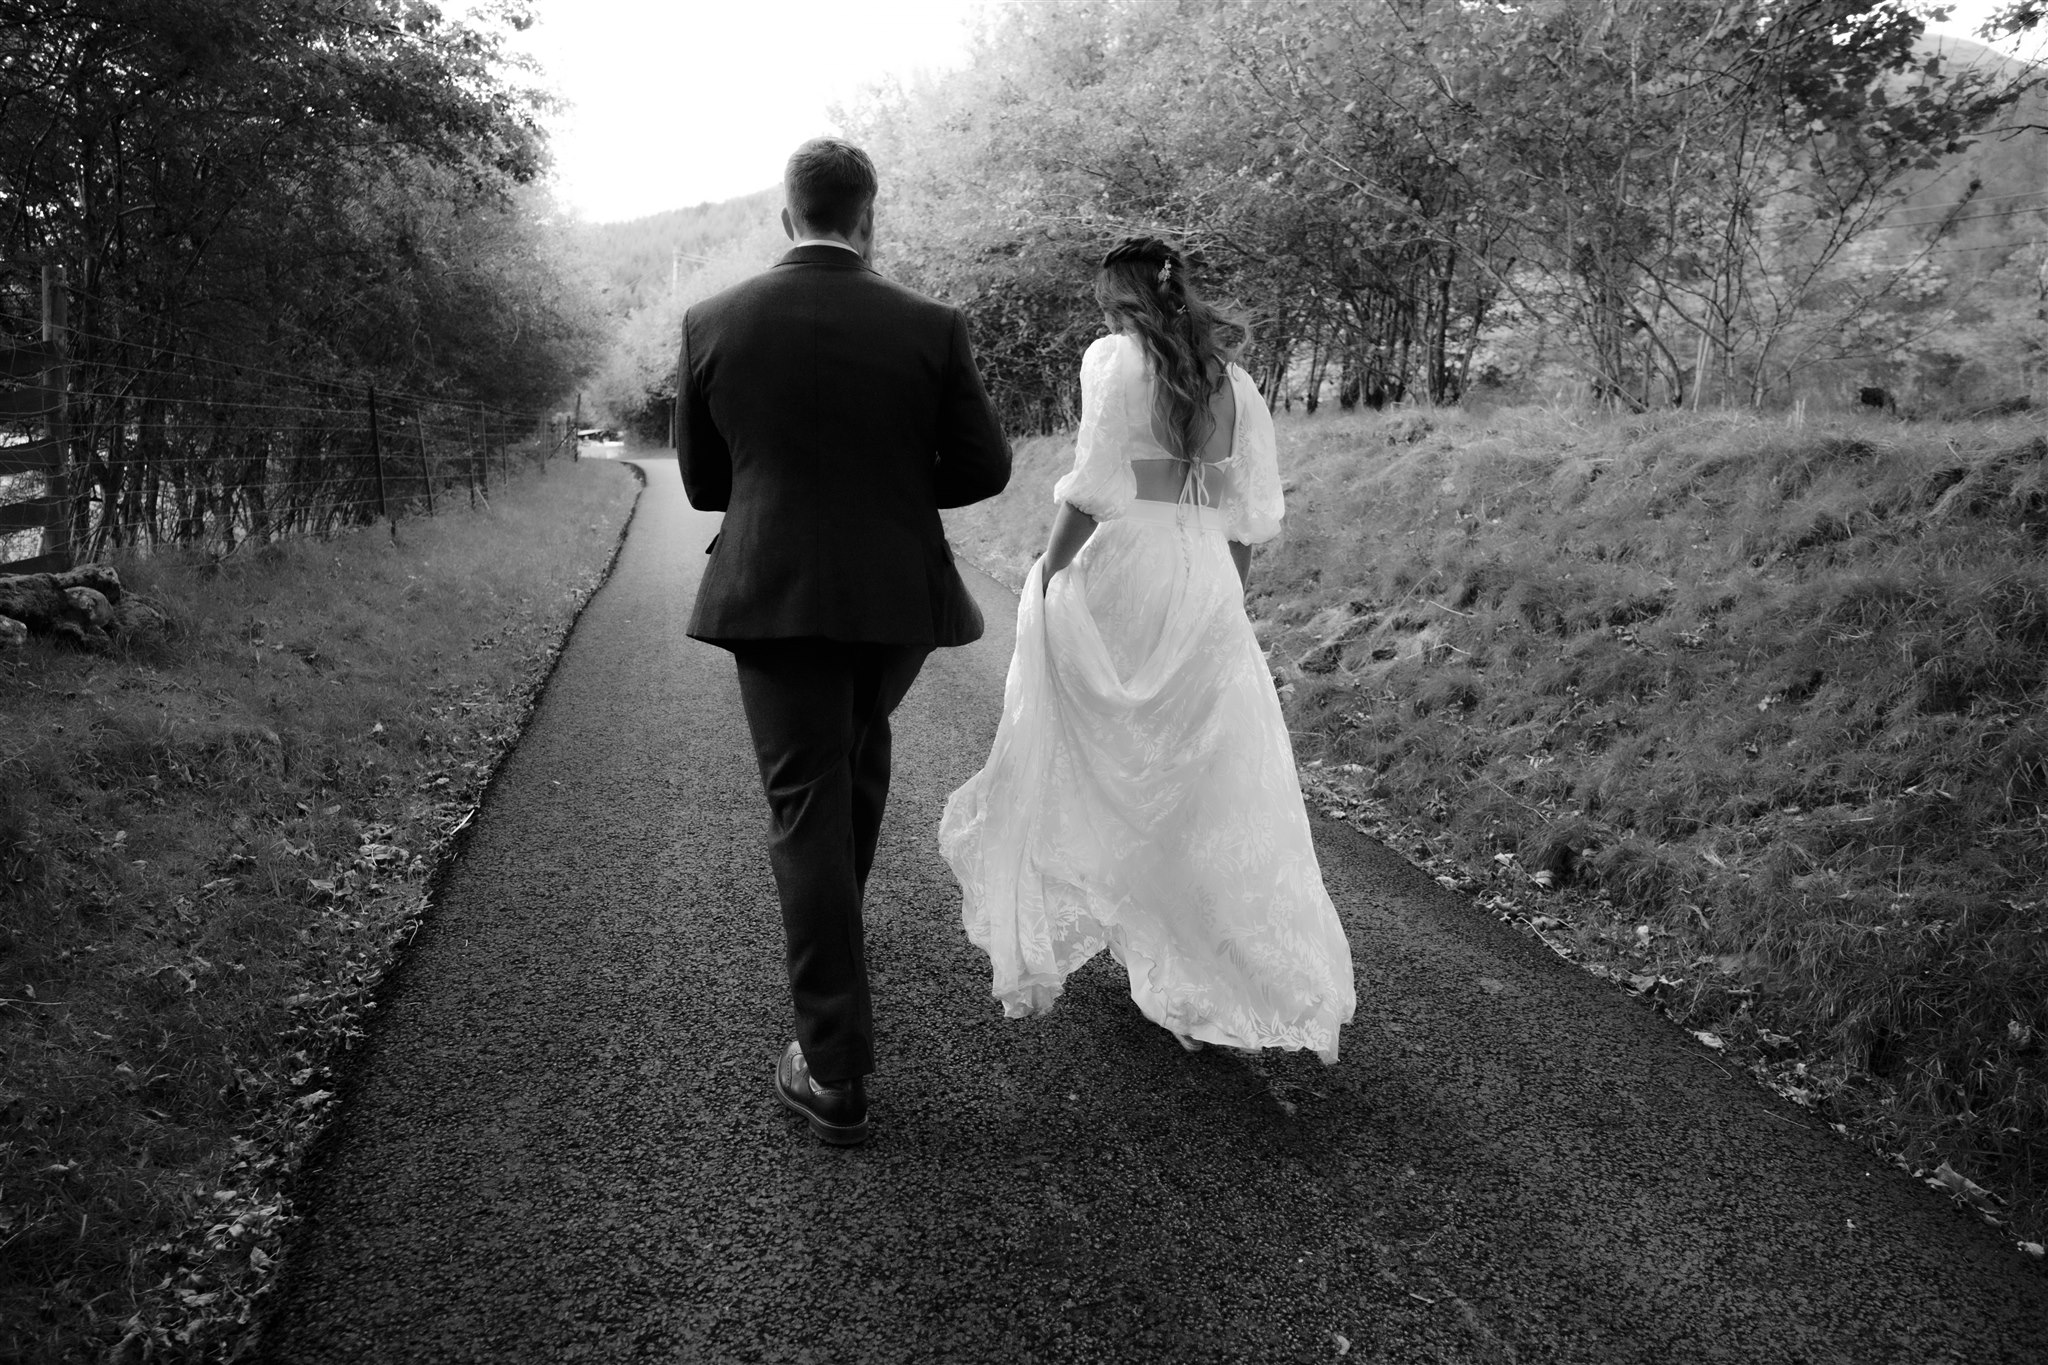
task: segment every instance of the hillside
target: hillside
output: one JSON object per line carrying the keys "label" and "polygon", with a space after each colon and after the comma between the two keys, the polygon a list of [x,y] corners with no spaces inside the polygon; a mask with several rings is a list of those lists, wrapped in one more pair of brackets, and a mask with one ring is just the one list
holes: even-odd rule
{"label": "hillside", "polygon": [[675,281],[730,244],[772,222],[782,203],[780,185],[732,199],[667,211],[629,221],[583,225],[577,232],[577,245],[602,284],[605,313],[620,318],[665,295]]}
{"label": "hillside", "polygon": [[[2048,720],[2048,442],[2038,421],[1908,425],[1871,417],[1806,424],[1739,413],[1596,418],[1523,410],[1281,418],[1288,529],[1255,562],[1251,606],[1316,791],[1508,913],[1750,1062],[1793,1097],[1929,1170],[1944,1159],[1983,1183],[2021,1192],[2032,1226],[2048,1215],[2030,1181],[2048,1150],[2048,902]],[[1014,579],[1044,543],[1051,483],[1071,457],[1070,437],[1023,442],[1013,487],[993,502],[947,514],[956,544]]]}
{"label": "hillside", "polygon": [[[2036,87],[1962,151],[1920,177],[1882,226],[1853,245],[1845,260],[1860,283],[1883,294],[1879,303],[1844,330],[1849,339],[1863,342],[1842,362],[1820,369],[1840,392],[1873,383],[1890,387],[1907,407],[1922,412],[2005,400],[2038,392],[2048,356],[2048,166],[2048,92]],[[1928,55],[1996,72],[1997,80],[2021,79],[2025,69],[1978,44],[1945,36],[1922,40]]]}

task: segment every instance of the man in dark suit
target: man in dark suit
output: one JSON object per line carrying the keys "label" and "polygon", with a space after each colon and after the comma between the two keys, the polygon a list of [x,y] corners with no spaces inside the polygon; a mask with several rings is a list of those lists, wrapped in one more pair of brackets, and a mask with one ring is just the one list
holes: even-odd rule
{"label": "man in dark suit", "polygon": [[883,279],[866,264],[874,232],[875,168],[862,150],[832,138],[799,147],[786,168],[783,226],[796,245],[773,269],[692,307],[684,318],[674,435],[682,479],[693,507],[726,511],[700,585],[688,634],[731,651],[771,813],[770,858],[781,902],[797,1031],[776,1068],[777,1093],[824,1141],[851,1146],[869,1134],[864,1077],[874,1070],[873,1030],[864,952],[862,898],[879,831],[890,774],[890,718],[932,648],[969,643],[982,633],[982,617],[954,566],[937,511],[995,495],[1008,481],[1011,457],[971,353],[963,314]]}

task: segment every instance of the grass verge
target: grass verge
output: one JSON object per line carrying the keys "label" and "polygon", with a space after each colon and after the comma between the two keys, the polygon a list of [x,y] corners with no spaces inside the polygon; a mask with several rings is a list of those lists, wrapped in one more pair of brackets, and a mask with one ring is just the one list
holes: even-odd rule
{"label": "grass verge", "polygon": [[516,735],[574,617],[609,565],[637,488],[631,471],[604,461],[534,468],[481,510],[330,541],[281,544],[214,568],[160,558],[119,565],[125,585],[165,611],[169,634],[109,659],[36,643],[0,659],[0,1262],[0,1358],[27,1361],[231,1358],[241,1351],[288,1215],[285,1184],[327,1111],[329,1066],[361,1036],[375,986],[426,909],[427,881]]}
{"label": "grass verge", "polygon": [[[1953,1190],[1969,1179],[2001,1194],[1964,1194],[2026,1242],[2048,1234],[2048,724],[2048,437],[2038,419],[1912,425],[1853,415],[1808,422],[1719,412],[1627,418],[1520,409],[1280,419],[1290,516],[1282,539],[1259,552],[1249,605],[1281,686],[1311,794],[1595,970],[1612,977],[1827,1120]],[[1011,491],[948,522],[969,555],[1013,582],[1041,547],[1068,441],[1025,441]]]}

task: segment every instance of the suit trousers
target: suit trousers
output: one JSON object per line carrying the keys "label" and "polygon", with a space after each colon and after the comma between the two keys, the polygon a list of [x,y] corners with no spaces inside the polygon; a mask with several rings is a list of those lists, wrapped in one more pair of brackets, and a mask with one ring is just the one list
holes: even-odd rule
{"label": "suit trousers", "polygon": [[863,895],[878,839],[890,777],[891,743],[889,717],[912,686],[929,646],[849,643],[815,638],[728,642],[737,664],[738,682],[770,812],[769,856],[781,904],[798,1041],[812,1075],[828,1084],[855,1079],[874,1070],[873,1026],[864,947]]}

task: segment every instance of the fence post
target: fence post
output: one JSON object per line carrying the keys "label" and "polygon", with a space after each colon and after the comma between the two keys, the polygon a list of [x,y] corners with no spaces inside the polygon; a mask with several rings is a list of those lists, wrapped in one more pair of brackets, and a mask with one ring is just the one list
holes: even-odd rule
{"label": "fence post", "polygon": [[381,447],[381,436],[377,410],[374,384],[366,386],[370,435],[375,474],[379,514],[387,519],[394,544],[397,539],[395,516],[391,511],[387,493],[384,463]]}
{"label": "fence post", "polygon": [[70,469],[68,395],[68,292],[63,267],[45,263],[42,273],[42,339],[53,352],[54,365],[44,373],[43,381],[51,406],[46,425],[51,452],[45,487],[53,507],[52,518],[42,529],[41,554],[58,558],[62,569],[73,567],[74,545]]}
{"label": "fence post", "polygon": [[424,434],[423,424],[417,406],[414,411],[416,434],[420,451],[428,514],[431,519],[435,515],[434,496],[434,479],[428,447]]}
{"label": "fence post", "polygon": [[582,427],[582,396],[580,391],[575,395],[574,414],[568,434],[572,452],[572,462],[580,462],[580,431]]}
{"label": "fence post", "polygon": [[482,458],[482,487],[486,503],[489,497],[489,480],[490,474],[488,446],[484,439],[483,418],[481,406],[479,404],[472,430],[472,449],[471,464],[475,466],[479,454]]}

